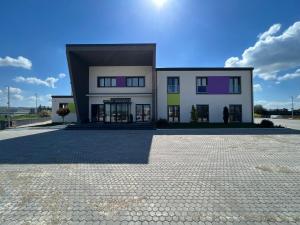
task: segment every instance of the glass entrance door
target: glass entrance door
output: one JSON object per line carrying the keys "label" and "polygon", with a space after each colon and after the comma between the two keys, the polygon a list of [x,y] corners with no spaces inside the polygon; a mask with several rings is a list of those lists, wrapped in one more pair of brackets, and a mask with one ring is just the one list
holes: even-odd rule
{"label": "glass entrance door", "polygon": [[127,123],[129,122],[130,108],[130,104],[126,103],[106,103],[105,106],[105,122],[118,123]]}
{"label": "glass entrance door", "polygon": [[148,104],[136,104],[136,122],[150,122],[150,105]]}

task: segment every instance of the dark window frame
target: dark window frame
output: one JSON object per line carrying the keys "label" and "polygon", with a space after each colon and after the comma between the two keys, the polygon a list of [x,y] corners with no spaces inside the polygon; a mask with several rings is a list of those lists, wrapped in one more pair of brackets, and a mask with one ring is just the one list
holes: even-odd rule
{"label": "dark window frame", "polygon": [[[125,79],[125,87],[141,87],[145,87],[146,79],[145,81],[145,76],[126,76]],[[137,85],[133,85],[133,81],[131,86],[128,85],[128,79],[132,79],[133,80],[135,78],[139,79],[138,80],[138,85],[136,86]],[[143,79],[143,85],[140,85],[140,79]]]}
{"label": "dark window frame", "polygon": [[[243,122],[243,118],[242,113],[243,113],[242,108],[242,104],[230,104],[229,107],[229,121],[232,123],[241,123]],[[232,120],[232,116],[233,116],[231,111],[231,107],[236,107],[236,106],[240,107],[240,120]],[[237,116],[235,115],[234,117],[236,118]]]}
{"label": "dark window frame", "polygon": [[68,108],[68,103],[66,103],[62,102],[64,103],[59,103],[59,109]]}
{"label": "dark window frame", "polygon": [[[167,79],[167,94],[179,94],[180,92],[180,77],[178,76],[168,76]],[[169,92],[169,81],[168,83],[169,79],[177,79],[178,81],[178,90],[175,92]]]}
{"label": "dark window frame", "polygon": [[[208,89],[208,77],[206,76],[197,76],[196,79],[196,94],[208,94],[207,87]],[[206,92],[198,92],[198,79],[206,79]]]}
{"label": "dark window frame", "polygon": [[[98,76],[97,79],[97,87],[104,88],[113,88],[117,87],[117,77],[115,76]],[[105,79],[110,79],[110,85],[108,86],[106,86]],[[115,79],[116,81],[116,85],[114,86],[112,86],[112,79]],[[104,81],[104,86],[101,86],[101,79],[105,80]]]}
{"label": "dark window frame", "polygon": [[[168,105],[167,108],[167,116],[168,116],[167,118],[168,122],[175,123],[180,123],[180,105]],[[174,122],[174,118],[177,118],[177,117],[172,116],[172,117],[170,117],[169,113],[169,107],[174,107],[172,111],[173,116],[175,111],[175,107],[178,107],[178,116],[178,121],[176,122]],[[172,119],[172,121],[170,121],[170,118],[173,118]]]}
{"label": "dark window frame", "polygon": [[[105,111],[104,104],[91,104],[91,121],[94,122],[104,122],[105,116]],[[97,112],[98,115],[95,116],[102,119],[94,120],[92,119],[94,119],[93,116],[93,106],[94,106],[98,107]],[[102,106],[102,116],[99,115],[101,115],[101,111],[100,109]]]}
{"label": "dark window frame", "polygon": [[[151,120],[151,104],[134,104],[136,105],[135,110],[135,117],[136,117],[135,121],[138,122],[150,122]],[[144,106],[149,106],[150,112],[150,119],[145,121],[144,118]],[[142,121],[137,121],[137,107],[141,105],[142,107],[143,114],[142,117]]]}
{"label": "dark window frame", "polygon": [[[209,104],[197,104],[196,107],[197,112],[198,116],[198,122],[203,123],[208,123],[209,121]],[[203,119],[204,117],[201,118],[201,121],[199,121],[199,109],[201,106],[205,106],[206,107],[207,105],[207,121],[203,121]]]}
{"label": "dark window frame", "polygon": [[[241,77],[239,76],[230,76],[229,79],[229,88],[228,93],[231,94],[241,94],[242,92]],[[232,86],[233,92],[231,92],[230,87],[231,78],[232,79],[238,79],[239,91],[240,92],[234,92],[235,87],[234,84],[234,80],[233,83],[233,88]]]}

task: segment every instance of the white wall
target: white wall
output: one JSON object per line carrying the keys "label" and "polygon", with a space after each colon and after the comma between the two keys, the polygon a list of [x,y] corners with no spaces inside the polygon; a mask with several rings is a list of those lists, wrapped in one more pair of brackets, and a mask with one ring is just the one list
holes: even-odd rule
{"label": "white wall", "polygon": [[[242,122],[252,122],[252,102],[251,93],[252,89],[251,82],[251,71],[157,71],[157,99],[158,103],[157,110],[157,119],[162,118],[167,119],[167,76],[176,76],[180,77],[180,122],[190,122],[190,114],[192,105],[201,104],[209,104],[209,116],[210,122],[223,122],[223,107],[232,104],[242,104]],[[241,94],[196,94],[196,76],[241,76]]]}
{"label": "white wall", "polygon": [[[91,122],[91,104],[103,104],[103,100],[109,100],[112,98],[131,98],[131,103],[132,101],[131,108],[131,113],[133,116],[133,121],[135,121],[136,117],[135,119],[136,113],[135,114],[136,108],[136,104],[150,104],[151,109],[152,111],[152,95],[146,95],[142,96],[132,95],[129,94],[120,96],[121,95],[115,95],[111,94],[113,95],[103,96],[90,96],[89,99],[89,106],[90,104],[89,111],[89,118]],[[152,119],[152,114],[151,117]]]}
{"label": "white wall", "polygon": [[[58,115],[57,116],[56,112],[59,108],[59,104],[62,103],[74,103],[74,102],[73,98],[58,98],[52,97],[52,112],[51,114],[52,122],[62,122],[62,118]],[[76,122],[77,120],[76,113],[72,113],[72,112],[65,116],[65,122]]]}
{"label": "white wall", "polygon": [[[106,66],[102,67],[98,66],[91,66],[93,67],[89,67],[89,93],[152,93],[152,67],[150,66]],[[108,77],[113,76],[145,76],[145,87],[110,87],[112,88],[106,87],[97,87],[97,77],[99,77],[100,76]]]}

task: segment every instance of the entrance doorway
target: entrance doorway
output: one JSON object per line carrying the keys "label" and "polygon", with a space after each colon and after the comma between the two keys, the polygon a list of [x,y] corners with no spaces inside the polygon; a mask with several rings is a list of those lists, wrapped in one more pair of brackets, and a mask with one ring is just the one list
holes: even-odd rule
{"label": "entrance doorway", "polygon": [[105,122],[114,123],[126,123],[130,122],[130,106],[132,106],[128,103],[106,103],[104,104],[105,114]]}

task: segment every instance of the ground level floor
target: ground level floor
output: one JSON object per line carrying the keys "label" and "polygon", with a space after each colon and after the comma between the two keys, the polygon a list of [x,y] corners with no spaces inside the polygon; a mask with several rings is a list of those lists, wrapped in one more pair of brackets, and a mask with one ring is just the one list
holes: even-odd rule
{"label": "ground level floor", "polygon": [[[48,129],[28,129],[0,131],[0,181],[0,224],[98,224],[162,224],[298,224],[300,220],[300,197],[299,192],[300,180],[299,161],[300,155],[297,147],[300,143],[299,134],[289,134],[273,135],[273,131],[279,132],[283,129],[248,129],[234,130],[230,134],[229,129],[216,129],[157,131],[76,131]],[[23,146],[21,154],[18,146]]]}

